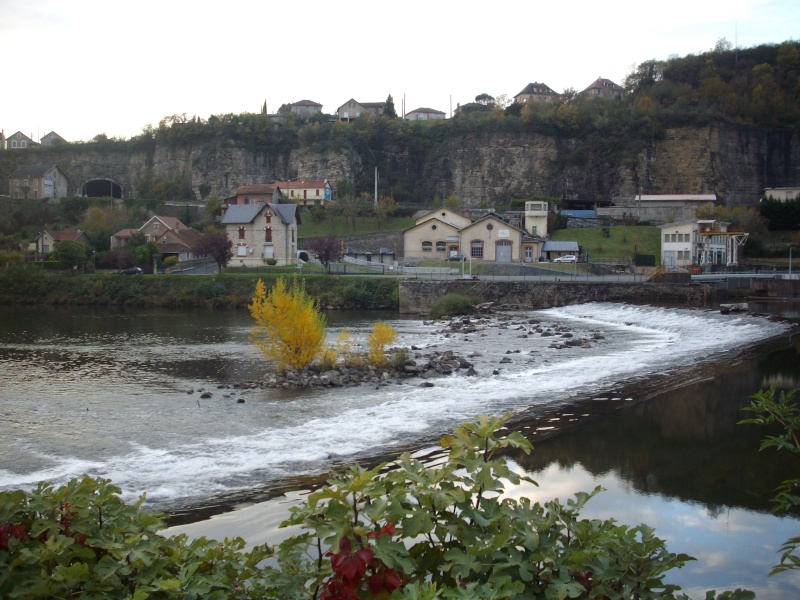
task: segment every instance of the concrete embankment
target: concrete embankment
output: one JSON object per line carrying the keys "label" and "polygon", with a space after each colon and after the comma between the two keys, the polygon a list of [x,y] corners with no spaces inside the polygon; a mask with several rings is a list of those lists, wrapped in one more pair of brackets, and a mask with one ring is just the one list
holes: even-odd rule
{"label": "concrete embankment", "polygon": [[639,282],[635,283],[607,282],[590,283],[584,282],[525,282],[460,280],[447,282],[427,281],[404,281],[400,283],[399,298],[399,310],[401,314],[426,314],[437,299],[447,294],[460,294],[476,298],[483,302],[491,302],[505,306],[516,306],[527,309],[540,309],[595,301],[653,303],[681,306],[703,307],[707,301],[707,291],[703,285],[691,284]]}

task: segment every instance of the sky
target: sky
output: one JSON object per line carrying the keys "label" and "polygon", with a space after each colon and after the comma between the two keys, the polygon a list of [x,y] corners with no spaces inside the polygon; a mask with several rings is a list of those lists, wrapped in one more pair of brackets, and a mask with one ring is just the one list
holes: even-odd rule
{"label": "sky", "polygon": [[511,98],[531,82],[543,82],[559,93],[568,87],[583,90],[600,76],[620,84],[640,62],[705,52],[723,37],[741,48],[800,39],[800,2],[796,0],[674,0],[662,3],[622,0],[573,0],[568,2],[510,0],[500,3],[409,0],[391,5],[373,0],[352,0],[340,3],[311,0],[275,2],[236,0],[210,3],[175,0],[0,0],[0,52],[7,82],[0,99],[0,127],[7,136],[20,131],[36,140],[53,130],[69,141],[87,141],[99,134],[126,140],[170,115],[208,116],[259,112],[265,100],[271,114],[283,104],[307,99],[322,104],[322,111],[331,114],[351,98],[361,102],[382,102],[391,94],[398,114],[426,106],[446,113],[484,93]]}

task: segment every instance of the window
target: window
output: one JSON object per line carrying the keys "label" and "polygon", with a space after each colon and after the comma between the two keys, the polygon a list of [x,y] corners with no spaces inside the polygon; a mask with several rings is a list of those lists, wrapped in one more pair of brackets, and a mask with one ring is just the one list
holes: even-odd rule
{"label": "window", "polygon": [[664,237],[664,242],[667,243],[669,242],[669,234],[665,234]]}
{"label": "window", "polygon": [[432,252],[432,242],[428,241],[423,241],[422,244],[422,251],[425,252]]}
{"label": "window", "polygon": [[19,188],[19,181],[17,178],[14,183],[15,188]]}
{"label": "window", "polygon": [[484,253],[483,252],[483,241],[478,240],[471,242],[471,254],[470,254],[472,258],[483,258]]}
{"label": "window", "polygon": [[266,220],[267,224],[271,224],[272,213],[268,212],[266,214],[265,212]]}
{"label": "window", "polygon": [[436,244],[436,251],[439,252],[445,252],[446,250],[446,243],[443,241],[437,241]]}
{"label": "window", "polygon": [[38,179],[34,179],[34,188],[37,189],[38,189],[39,185],[39,181]]}
{"label": "window", "polygon": [[318,189],[316,189],[316,196],[320,196],[320,190]]}
{"label": "window", "polygon": [[237,256],[238,256],[242,257],[247,255],[247,249],[246,245],[241,244],[237,246]]}
{"label": "window", "polygon": [[246,231],[244,227],[239,227],[238,230],[238,238],[240,239],[244,239],[245,237],[245,231]]}
{"label": "window", "polygon": [[272,242],[272,229],[268,227],[268,228],[265,229],[265,242]]}
{"label": "window", "polygon": [[12,140],[11,145],[12,148],[16,148],[17,146],[17,142],[16,140]]}

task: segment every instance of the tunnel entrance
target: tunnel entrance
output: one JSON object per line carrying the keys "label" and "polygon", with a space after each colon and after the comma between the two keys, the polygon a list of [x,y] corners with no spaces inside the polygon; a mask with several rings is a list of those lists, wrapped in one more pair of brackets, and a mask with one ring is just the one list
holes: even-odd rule
{"label": "tunnel entrance", "polygon": [[121,186],[112,180],[107,178],[105,179],[94,179],[86,182],[83,186],[83,196],[90,197],[110,197],[118,199],[122,199],[122,190]]}

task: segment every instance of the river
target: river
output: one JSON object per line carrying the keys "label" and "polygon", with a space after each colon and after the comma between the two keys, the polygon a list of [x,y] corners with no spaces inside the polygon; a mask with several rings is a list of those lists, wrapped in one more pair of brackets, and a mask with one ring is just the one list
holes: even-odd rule
{"label": "river", "polygon": [[[30,488],[43,480],[63,482],[84,472],[113,479],[129,501],[146,492],[147,506],[173,514],[174,530],[211,536],[242,535],[254,544],[269,539],[283,509],[329,470],[347,461],[376,462],[406,449],[432,453],[437,437],[479,414],[514,413],[513,425],[532,438],[537,451],[518,462],[541,486],[511,491],[544,500],[602,486],[608,490],[589,502],[586,517],[613,517],[632,526],[643,522],[655,527],[673,552],[685,552],[699,559],[668,577],[693,597],[702,597],[705,590],[744,587],[758,591],[760,598],[781,598],[800,587],[800,579],[791,572],[766,579],[781,542],[797,532],[798,521],[769,514],[771,490],[792,472],[780,456],[757,452],[763,431],[736,425],[751,393],[772,383],[798,388],[798,353],[793,325],[763,316],[724,315],[711,311],[595,303],[490,318],[470,334],[453,334],[438,324],[386,315],[329,313],[329,335],[333,338],[345,327],[362,341],[376,318],[386,319],[399,331],[398,345],[413,347],[416,355],[452,349],[474,362],[478,377],[455,375],[436,380],[433,388],[421,388],[415,380],[390,385],[304,392],[234,387],[236,383],[261,377],[266,366],[247,339],[252,320],[243,312],[170,312],[146,309],[0,308],[0,489]],[[589,341],[588,347],[558,347],[566,334]]]}

